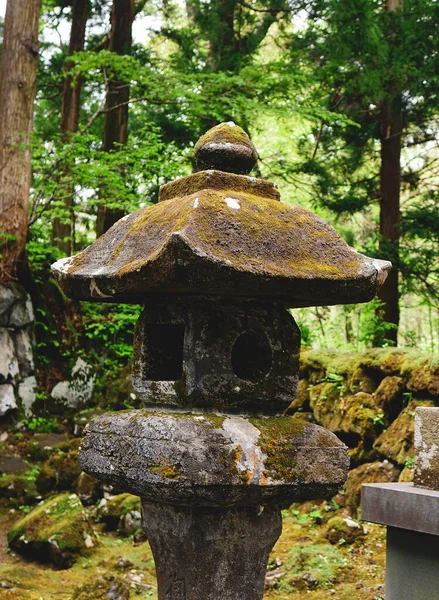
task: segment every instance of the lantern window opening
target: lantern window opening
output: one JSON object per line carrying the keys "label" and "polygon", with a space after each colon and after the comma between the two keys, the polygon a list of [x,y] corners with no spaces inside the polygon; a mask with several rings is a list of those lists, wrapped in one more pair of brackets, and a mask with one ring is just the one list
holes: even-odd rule
{"label": "lantern window opening", "polygon": [[272,365],[272,351],[268,340],[266,336],[260,333],[248,332],[244,332],[237,337],[232,347],[231,356],[232,368],[235,375],[240,379],[250,381],[258,381],[264,378],[271,371]]}

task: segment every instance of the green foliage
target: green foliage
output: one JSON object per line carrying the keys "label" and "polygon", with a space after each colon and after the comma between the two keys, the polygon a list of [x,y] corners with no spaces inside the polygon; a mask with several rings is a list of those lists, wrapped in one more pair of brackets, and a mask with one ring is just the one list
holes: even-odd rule
{"label": "green foliage", "polygon": [[30,419],[24,419],[22,421],[26,428],[33,432],[46,433],[50,433],[58,431],[59,425],[55,418],[48,416],[44,417],[33,417]]}

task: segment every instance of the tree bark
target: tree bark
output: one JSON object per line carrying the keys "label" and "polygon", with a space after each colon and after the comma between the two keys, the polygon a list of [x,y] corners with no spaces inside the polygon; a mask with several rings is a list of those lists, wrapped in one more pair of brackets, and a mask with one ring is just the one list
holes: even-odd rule
{"label": "tree bark", "polygon": [[[127,143],[128,135],[128,104],[130,95],[129,82],[114,79],[110,79],[108,83],[106,99],[103,133],[103,151],[118,150]],[[121,55],[129,54],[132,43],[132,26],[135,14],[134,0],[113,0],[111,20],[111,29],[109,49]],[[101,193],[102,202],[98,206],[97,228],[96,232],[98,237],[104,233],[125,214],[123,210],[106,205],[109,201],[114,203],[116,199],[111,198],[111,190],[102,188]]]}
{"label": "tree bark", "polygon": [[[384,103],[381,115],[381,159],[380,182],[380,250],[385,257],[392,261],[393,268],[379,292],[378,296],[383,304],[380,311],[384,321],[395,325],[384,332],[384,338],[397,344],[397,330],[399,323],[399,291],[398,287],[399,277],[398,273],[400,232],[399,228],[400,218],[400,181],[401,137],[403,125],[401,106],[401,98],[399,94]],[[387,11],[392,12],[399,8],[399,0],[387,0]]]}
{"label": "tree bark", "polygon": [[[66,75],[64,83],[61,117],[60,134],[62,143],[68,143],[70,136],[78,131],[80,110],[80,104],[82,85],[82,78],[78,76],[75,80],[70,73],[73,66],[72,61],[66,61]],[[74,188],[74,183],[68,179],[68,169],[64,167],[61,171],[60,180],[66,183],[61,185],[64,207],[69,216],[65,219],[55,218],[52,227],[52,244],[62,250],[66,255],[74,254],[74,214],[73,210]],[[84,50],[86,26],[89,14],[90,6],[89,0],[74,0],[72,7],[72,21],[68,56]]]}
{"label": "tree bark", "polygon": [[399,276],[398,271],[400,230],[399,232],[400,214],[400,165],[402,120],[400,102],[398,98],[384,105],[381,125],[382,131],[381,135],[380,208],[380,250],[385,257],[392,261],[393,268],[379,292],[378,296],[383,303],[380,310],[384,321],[395,326],[385,331],[385,338],[392,341],[396,344],[397,340],[397,329],[399,322],[399,291],[398,286]]}
{"label": "tree bark", "polygon": [[15,276],[18,261],[24,250],[27,238],[29,198],[31,179],[31,147],[33,123],[33,107],[36,91],[36,81],[39,49],[38,30],[41,0],[8,0],[4,24],[4,35],[0,71],[0,278],[4,282]]}

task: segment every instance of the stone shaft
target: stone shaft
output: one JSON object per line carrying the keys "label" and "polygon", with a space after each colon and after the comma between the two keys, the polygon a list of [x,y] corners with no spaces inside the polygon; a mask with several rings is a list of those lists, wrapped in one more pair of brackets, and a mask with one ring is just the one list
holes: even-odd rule
{"label": "stone shaft", "polygon": [[439,408],[423,407],[417,407],[415,415],[415,423],[414,446],[415,457],[414,484],[417,487],[421,487],[439,491]]}
{"label": "stone shaft", "polygon": [[276,507],[258,507],[234,508],[222,510],[175,506],[152,503],[143,500],[143,527],[153,552],[156,566],[159,600],[259,600],[263,598],[265,575],[269,553],[280,535],[282,527],[280,508]]}

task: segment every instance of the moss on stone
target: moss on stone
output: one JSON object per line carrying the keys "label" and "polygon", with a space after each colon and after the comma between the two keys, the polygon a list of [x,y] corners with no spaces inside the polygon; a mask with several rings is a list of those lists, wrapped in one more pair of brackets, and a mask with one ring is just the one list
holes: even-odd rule
{"label": "moss on stone", "polygon": [[88,554],[97,542],[78,497],[74,494],[63,494],[43,501],[27,515],[15,524],[9,532],[8,537],[9,545],[13,550],[41,561],[51,562],[59,568],[66,568],[72,565],[79,556]]}
{"label": "moss on stone", "polygon": [[130,596],[130,589],[128,583],[121,578],[116,576],[111,573],[107,573],[102,575],[94,576],[89,580],[76,587],[74,591],[73,590],[72,600],[106,600],[109,598],[120,600],[129,600]]}
{"label": "moss on stone", "polygon": [[379,455],[392,461],[401,466],[405,465],[407,459],[412,458],[414,453],[413,446],[415,409],[419,406],[434,406],[433,401],[421,401],[413,400],[399,415],[391,424],[376,440],[374,444],[374,449]]}
{"label": "moss on stone", "polygon": [[290,417],[277,417],[279,418],[261,419],[248,419],[252,424],[259,429],[261,433],[258,443],[263,453],[266,457],[264,460],[264,475],[267,479],[289,483],[297,479],[296,463],[297,459],[296,454],[297,448],[297,444],[303,436],[308,423],[299,419]]}
{"label": "moss on stone", "polygon": [[347,543],[351,544],[357,540],[357,539],[364,538],[365,534],[364,528],[357,522],[350,518],[343,517],[338,515],[328,520],[327,524],[328,530],[326,535],[331,544]]}

